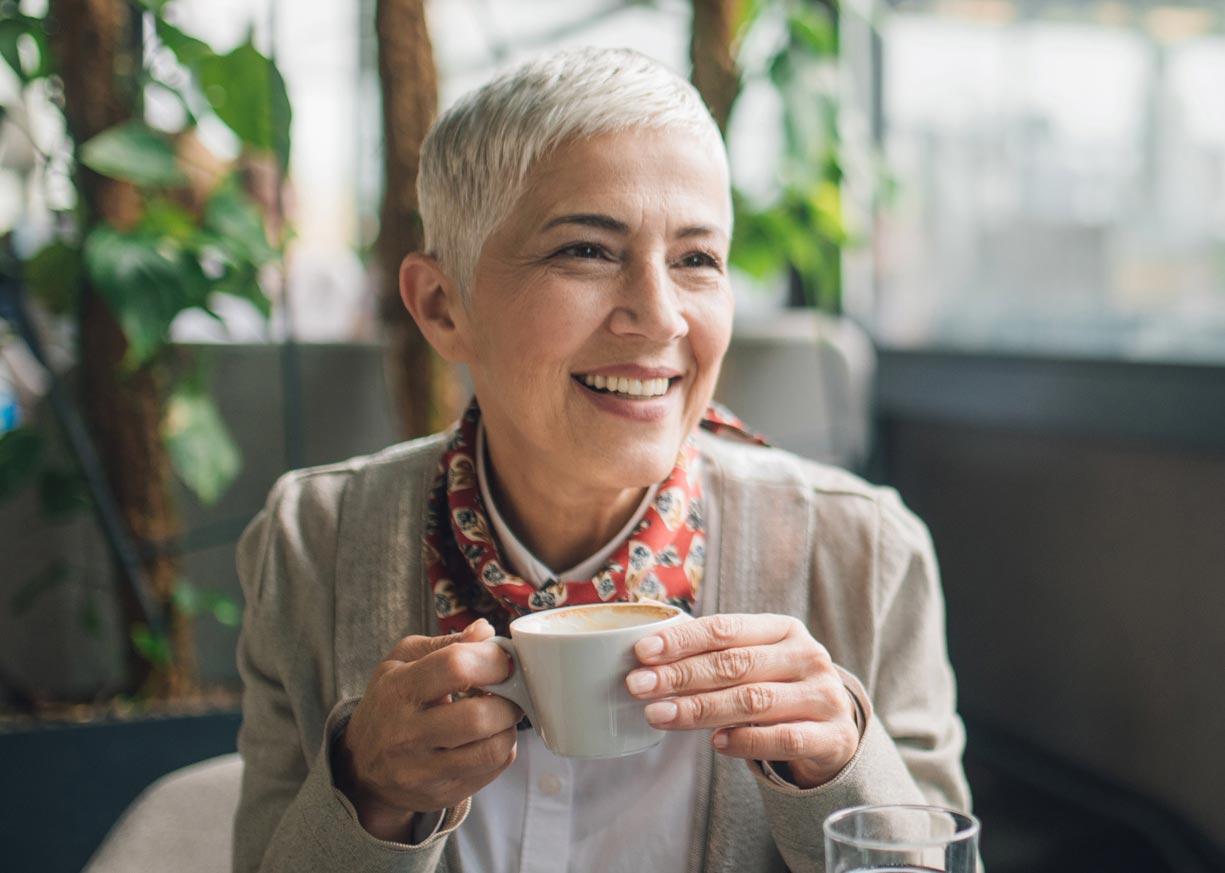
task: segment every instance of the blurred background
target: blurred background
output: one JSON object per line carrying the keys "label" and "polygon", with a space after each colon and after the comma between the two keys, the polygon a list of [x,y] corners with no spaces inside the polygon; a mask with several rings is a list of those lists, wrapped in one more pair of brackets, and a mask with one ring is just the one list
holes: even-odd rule
{"label": "blurred background", "polygon": [[1218,0],[802,0],[140,0],[0,0],[0,774],[0,830],[22,869],[78,870],[142,787],[172,769],[231,750],[237,723],[233,650],[242,603],[233,566],[234,543],[281,471],[355,456],[446,425],[465,400],[463,377],[433,361],[401,313],[386,268],[419,243],[413,190],[417,142],[436,112],[507,65],[564,45],[633,46],[696,82],[726,133],[738,211],[733,261],[739,315],[718,397],[780,445],[895,487],[931,528],[945,579],[950,649],[969,733],[967,760],[991,871],[1225,871],[1223,636],[1225,591],[1225,9]]}

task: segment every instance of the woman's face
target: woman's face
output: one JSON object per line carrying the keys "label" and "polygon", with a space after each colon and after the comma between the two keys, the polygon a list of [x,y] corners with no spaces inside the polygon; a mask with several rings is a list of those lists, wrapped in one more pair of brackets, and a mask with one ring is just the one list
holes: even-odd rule
{"label": "woman's face", "polygon": [[547,470],[598,488],[644,487],[667,476],[686,435],[696,427],[712,395],[732,326],[733,300],[726,267],[732,221],[725,164],[715,144],[687,131],[635,130],[570,142],[534,167],[517,205],[486,241],[479,258],[462,329],[469,338],[469,364],[497,466],[523,464],[523,472]]}

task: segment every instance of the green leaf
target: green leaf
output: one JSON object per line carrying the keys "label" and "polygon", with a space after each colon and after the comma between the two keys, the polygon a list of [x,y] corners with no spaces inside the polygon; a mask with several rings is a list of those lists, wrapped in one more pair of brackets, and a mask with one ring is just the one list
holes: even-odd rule
{"label": "green leaf", "polygon": [[183,615],[190,617],[196,616],[200,611],[200,591],[188,580],[180,578],[176,581],[172,594],[172,601],[176,610]]}
{"label": "green leaf", "polygon": [[765,0],[739,0],[733,11],[734,16],[732,30],[735,42],[739,43],[752,28],[767,4]]}
{"label": "green leaf", "polygon": [[177,475],[202,502],[209,504],[215,503],[237,476],[241,466],[241,457],[226,428],[211,397],[200,385],[185,380],[177,386],[170,398],[162,425],[162,436]]}
{"label": "green leaf", "polygon": [[259,283],[259,270],[249,263],[239,263],[228,268],[224,276],[215,282],[213,288],[215,293],[230,295],[251,302],[266,320],[271,316],[271,302]]}
{"label": "green leaf", "polygon": [[186,309],[203,305],[210,286],[194,256],[171,237],[155,237],[144,234],[126,234],[102,224],[93,230],[85,241],[84,260],[87,271],[122,327],[129,343],[128,364],[138,366],[147,362],[163,347],[170,324],[178,313]]}
{"label": "green leaf", "polygon": [[267,233],[263,216],[254,202],[232,181],[219,186],[207,204],[204,220],[204,226],[215,233],[233,253],[257,266],[263,266],[276,259],[277,253],[267,241]]}
{"label": "green leaf", "polygon": [[[50,55],[46,31],[40,19],[20,14],[15,14],[0,18],[0,56],[14,72],[23,85],[49,74],[50,68]],[[23,37],[27,37],[32,43],[37,51],[38,56],[33,65],[23,62],[20,46]]]}
{"label": "green leaf", "polygon": [[10,498],[35,476],[43,446],[41,437],[29,428],[17,428],[0,434],[0,499]]}
{"label": "green leaf", "polygon": [[226,627],[237,627],[241,624],[242,606],[234,599],[218,593],[214,593],[210,600],[209,608],[211,613],[216,621]]}
{"label": "green leaf", "polygon": [[27,82],[28,78],[22,64],[18,47],[18,43],[21,36],[28,32],[28,26],[18,17],[0,20],[0,55],[3,59],[23,83]]}
{"label": "green leaf", "polygon": [[25,582],[10,599],[10,608],[14,615],[21,616],[28,612],[42,595],[64,583],[69,577],[67,565],[61,560],[55,560],[42,569],[39,573]]}
{"label": "green leaf", "polygon": [[284,80],[273,62],[258,52],[248,41],[228,54],[200,59],[196,68],[204,94],[214,112],[246,144],[258,149],[272,151],[276,156],[283,171],[289,159],[291,110]]}
{"label": "green leaf", "polygon": [[130,121],[105,130],[82,145],[80,152],[81,163],[102,175],[131,182],[143,187],[163,187],[183,185],[188,180],[179,167],[173,147],[165,138],[138,121]]}
{"label": "green leaf", "polygon": [[192,617],[208,613],[219,623],[228,627],[237,627],[241,620],[241,608],[237,601],[218,591],[198,588],[186,579],[179,579],[172,595],[175,606],[182,614]]}
{"label": "green leaf", "polygon": [[34,295],[55,314],[68,315],[74,312],[80,288],[82,267],[80,249],[61,242],[55,242],[46,246],[25,262],[24,279]]}
{"label": "green leaf", "polygon": [[76,470],[58,469],[47,469],[42,472],[39,478],[39,487],[40,503],[43,514],[52,520],[59,520],[91,506],[91,497],[83,478]]}
{"label": "green leaf", "polygon": [[801,6],[788,18],[788,29],[794,43],[806,49],[810,53],[818,57],[836,57],[838,53],[838,44],[837,29],[835,25],[824,12],[819,12],[807,6]]}
{"label": "green leaf", "polygon": [[172,201],[162,198],[155,198],[147,204],[140,223],[140,231],[154,238],[169,238],[181,243],[188,243],[197,231],[197,222],[193,215]]}
{"label": "green leaf", "polygon": [[131,631],[131,640],[138,653],[153,665],[164,666],[171,664],[172,654],[168,639],[164,634],[154,634],[145,624],[135,624]]}
{"label": "green leaf", "polygon": [[216,54],[206,42],[191,36],[159,17],[155,21],[156,32],[159,39],[176,57],[180,63],[191,69],[195,69],[202,62],[208,59],[216,57]]}

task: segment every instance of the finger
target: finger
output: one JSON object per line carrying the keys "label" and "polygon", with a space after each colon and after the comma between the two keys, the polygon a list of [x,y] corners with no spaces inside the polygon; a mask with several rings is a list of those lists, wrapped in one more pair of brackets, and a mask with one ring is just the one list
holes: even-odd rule
{"label": "finger", "polygon": [[752,725],[718,730],[712,737],[712,744],[718,752],[727,756],[748,759],[774,761],[805,761],[806,768],[839,771],[854,755],[859,745],[859,735],[853,724],[838,722],[792,722],[766,726]]}
{"label": "finger", "polygon": [[730,648],[702,654],[659,666],[632,671],[627,677],[626,684],[631,693],[643,699],[650,699],[733,687],[753,682],[780,682],[800,680],[832,668],[824,647],[803,646],[783,644]]}
{"label": "finger", "polygon": [[431,747],[441,749],[453,749],[494,736],[516,726],[522,717],[522,710],[515,704],[503,698],[491,695],[463,699],[451,704],[430,709],[422,715],[421,736]]}
{"label": "finger", "polygon": [[436,753],[435,762],[440,772],[451,773],[457,781],[467,781],[472,774],[489,774],[489,778],[480,788],[512,763],[515,755],[518,731],[512,727],[493,736],[452,749],[443,750]]}
{"label": "finger", "polygon": [[640,662],[646,665],[661,664],[700,653],[736,647],[771,645],[800,632],[807,634],[803,624],[793,617],[768,614],[718,614],[682,623],[640,640],[635,644],[634,651]]}
{"label": "finger", "polygon": [[399,641],[384,660],[408,662],[416,661],[433,652],[459,642],[481,641],[494,635],[494,631],[486,619],[482,618],[465,627],[461,632],[431,637],[415,635],[406,637]]}
{"label": "finger", "polygon": [[841,718],[845,712],[845,700],[841,701],[842,709],[822,690],[817,690],[809,683],[752,683],[733,688],[652,702],[644,710],[647,721],[656,728],[678,730],[725,727],[750,723],[775,723],[805,719]]}
{"label": "finger", "polygon": [[486,641],[452,644],[432,652],[410,664],[406,664],[392,676],[399,685],[403,697],[408,701],[419,704],[505,681],[511,673],[511,662],[505,652],[495,644]]}

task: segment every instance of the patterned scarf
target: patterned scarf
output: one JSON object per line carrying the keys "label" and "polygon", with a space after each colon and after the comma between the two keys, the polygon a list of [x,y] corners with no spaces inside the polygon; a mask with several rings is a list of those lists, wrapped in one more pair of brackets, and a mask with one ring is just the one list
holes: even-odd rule
{"label": "patterned scarf", "polygon": [[[674,469],[661,484],[645,515],[592,579],[563,582],[554,578],[539,589],[509,571],[502,560],[480,491],[475,454],[480,411],[475,398],[457,425],[440,460],[430,497],[424,541],[427,569],[442,634],[461,630],[483,616],[503,635],[511,619],[532,612],[568,605],[648,599],[675,604],[690,611],[702,583],[705,559],[705,541],[700,476],[690,476],[699,453],[691,435],[681,447]],[[765,441],[752,433],[729,411],[712,405],[700,426],[718,434],[764,445]]]}

